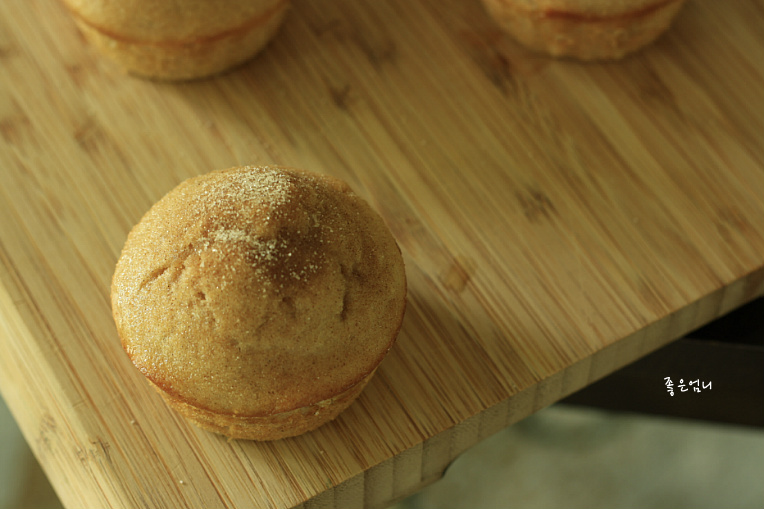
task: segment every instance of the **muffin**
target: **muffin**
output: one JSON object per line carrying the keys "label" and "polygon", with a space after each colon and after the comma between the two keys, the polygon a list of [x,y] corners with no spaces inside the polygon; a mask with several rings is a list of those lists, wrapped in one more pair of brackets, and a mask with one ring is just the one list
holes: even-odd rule
{"label": "muffin", "polygon": [[406,278],[400,249],[382,219],[342,181],[333,178],[286,167],[233,167],[186,180],[156,203],[130,232],[113,275],[111,294],[113,314],[122,345],[134,364],[174,409],[201,428],[233,438],[271,440],[302,434],[334,418],[358,396],[394,343],[403,319],[406,299]]}
{"label": "muffin", "polygon": [[613,60],[618,59],[647,45],[668,29],[685,0],[483,0],[486,9],[502,29],[528,48],[557,57],[570,57],[582,60]]}
{"label": "muffin", "polygon": [[115,61],[130,73],[150,78],[170,80],[194,79],[220,73],[247,60],[260,51],[273,36],[281,24],[289,4],[289,0],[228,0],[222,8],[220,2],[212,0],[157,1],[153,0],[62,0],[72,14],[78,27],[87,39],[103,53]]}

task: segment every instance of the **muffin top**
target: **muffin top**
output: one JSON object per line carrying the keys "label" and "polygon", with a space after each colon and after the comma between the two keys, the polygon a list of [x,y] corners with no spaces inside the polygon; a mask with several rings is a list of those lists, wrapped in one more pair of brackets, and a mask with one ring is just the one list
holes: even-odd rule
{"label": "muffin top", "polygon": [[328,399],[359,382],[377,366],[393,343],[402,322],[406,290],[404,266],[398,246],[382,219],[341,180],[285,167],[237,167],[187,179],[156,203],[131,231],[115,268],[111,294],[113,313],[123,347],[139,370],[164,392],[194,406],[221,414],[259,416],[288,411]]}

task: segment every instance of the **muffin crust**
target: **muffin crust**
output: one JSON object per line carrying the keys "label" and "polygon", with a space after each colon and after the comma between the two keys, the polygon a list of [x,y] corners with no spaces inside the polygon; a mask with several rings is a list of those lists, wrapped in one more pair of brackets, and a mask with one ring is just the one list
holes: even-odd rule
{"label": "muffin crust", "polygon": [[[112,279],[112,308],[123,347],[135,365],[176,409],[203,427],[239,438],[272,439],[306,431],[332,418],[356,397],[391,347],[401,325],[405,304],[405,273],[399,248],[381,218],[341,180],[284,167],[239,167],[210,173],[183,182],[153,206],[130,233]],[[269,431],[269,421],[278,425]]]}

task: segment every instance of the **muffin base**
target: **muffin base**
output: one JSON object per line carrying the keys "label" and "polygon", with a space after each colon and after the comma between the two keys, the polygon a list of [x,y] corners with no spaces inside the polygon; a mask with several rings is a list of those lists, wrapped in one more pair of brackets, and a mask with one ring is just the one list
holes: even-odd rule
{"label": "muffin base", "polygon": [[522,44],[530,49],[556,57],[570,57],[585,61],[619,59],[651,43],[667,30],[685,0],[659,0],[646,7],[612,15],[599,15],[569,10],[555,10],[535,8],[527,2],[516,2],[512,0],[483,0],[484,6],[501,28]]}
{"label": "muffin base", "polygon": [[283,0],[273,8],[246,22],[225,32],[193,38],[187,40],[145,41],[122,36],[103,27],[95,26],[73,12],[75,23],[88,41],[102,53],[116,62],[129,73],[147,78],[162,80],[188,80],[206,77],[221,73],[245,62],[260,52],[273,37],[282,23],[289,6],[289,0]]}
{"label": "muffin base", "polygon": [[158,391],[169,406],[185,418],[202,429],[227,436],[232,439],[241,439],[263,441],[270,441],[299,435],[315,429],[337,417],[341,412],[348,408],[361,393],[376,371],[376,368],[357,383],[331,398],[306,406],[285,412],[260,416],[252,416],[218,413],[192,405],[166,392],[160,387],[149,380],[150,384]]}

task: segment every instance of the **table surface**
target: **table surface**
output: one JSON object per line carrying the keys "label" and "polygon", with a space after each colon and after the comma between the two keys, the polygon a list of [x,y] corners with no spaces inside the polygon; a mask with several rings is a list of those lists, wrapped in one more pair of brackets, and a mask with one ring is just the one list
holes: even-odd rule
{"label": "table surface", "polygon": [[[261,56],[225,76],[189,83],[158,83],[126,76],[87,45],[60,4],[43,0],[5,0],[0,7],[0,390],[63,502],[70,507],[381,507],[439,477],[450,461],[471,445],[764,293],[764,3],[760,0],[688,1],[669,33],[643,52],[617,63],[586,64],[545,58],[523,50],[498,31],[477,0],[295,1],[281,32]],[[110,312],[109,281],[127,232],[156,200],[186,177],[235,165],[272,163],[300,167],[342,177],[382,215],[401,245],[407,267],[409,302],[399,341],[359,400],[335,421],[307,435],[270,443],[231,441],[188,425],[165,405],[121,351]]]}

